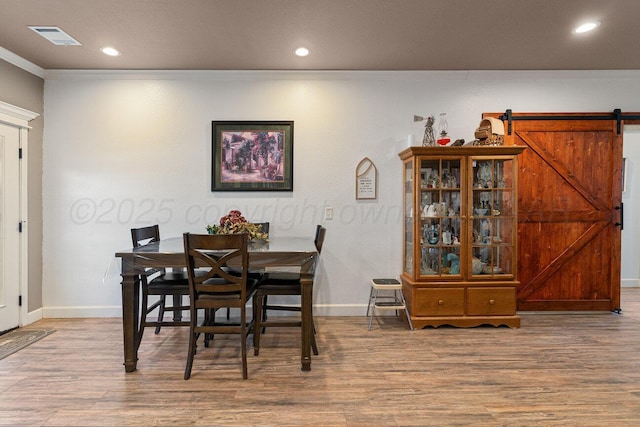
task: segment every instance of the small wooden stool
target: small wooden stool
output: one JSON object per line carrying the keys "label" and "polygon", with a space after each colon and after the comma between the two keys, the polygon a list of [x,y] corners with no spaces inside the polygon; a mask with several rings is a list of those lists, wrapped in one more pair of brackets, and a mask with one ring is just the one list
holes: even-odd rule
{"label": "small wooden stool", "polygon": [[[404,310],[411,330],[413,330],[413,326],[411,320],[402,291],[402,285],[397,279],[381,278],[375,278],[371,280],[371,288],[367,313],[370,318],[368,330],[371,330],[372,321],[375,314],[376,310],[395,310],[397,315],[399,310]],[[379,290],[389,291],[393,291],[393,294],[379,295]]]}

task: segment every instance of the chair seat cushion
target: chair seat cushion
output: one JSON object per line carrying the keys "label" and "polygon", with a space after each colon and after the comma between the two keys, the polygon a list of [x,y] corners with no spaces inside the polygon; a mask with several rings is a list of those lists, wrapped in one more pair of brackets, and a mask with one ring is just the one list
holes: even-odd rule
{"label": "chair seat cushion", "polygon": [[160,283],[172,283],[177,284],[177,281],[188,285],[188,276],[186,272],[180,271],[169,271],[165,273],[152,278],[151,282]]}
{"label": "chair seat cushion", "polygon": [[177,272],[169,272],[153,277],[147,284],[148,293],[152,295],[161,295],[165,294],[170,295],[189,295],[189,286],[187,272]]}
{"label": "chair seat cushion", "polygon": [[296,272],[281,272],[275,271],[271,272],[265,273],[263,277],[263,281],[272,281],[293,282],[300,282],[300,274]]}
{"label": "chair seat cushion", "polygon": [[151,281],[147,287],[149,294],[154,295],[159,295],[163,294],[172,295],[176,295],[180,294],[187,295],[189,294],[189,287],[188,283],[164,282],[159,282]]}
{"label": "chair seat cushion", "polygon": [[265,273],[264,277],[258,283],[258,289],[263,292],[269,292],[269,291],[290,293],[293,294],[299,294],[301,291],[300,274],[291,272],[276,272]]}
{"label": "chair seat cushion", "polygon": [[263,292],[267,292],[271,291],[276,292],[285,292],[297,295],[301,293],[301,284],[291,284],[276,282],[272,283],[266,282],[258,285],[258,289]]}
{"label": "chair seat cushion", "polygon": [[[250,279],[260,280],[263,277],[264,273],[264,269],[249,269],[247,273],[247,277]],[[241,271],[237,269],[228,267],[225,267],[224,270],[228,272],[232,275],[239,276],[241,275]]]}

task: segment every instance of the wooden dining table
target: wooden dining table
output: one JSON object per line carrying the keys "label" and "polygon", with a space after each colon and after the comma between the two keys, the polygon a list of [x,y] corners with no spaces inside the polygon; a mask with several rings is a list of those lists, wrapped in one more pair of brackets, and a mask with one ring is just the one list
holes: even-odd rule
{"label": "wooden dining table", "polygon": [[[121,269],[124,364],[126,373],[137,370],[138,352],[138,342],[140,323],[140,276],[149,268],[186,268],[186,263],[182,237],[172,237],[139,247],[116,252],[114,256],[121,259]],[[272,237],[268,242],[258,241],[249,242],[249,269],[259,269],[269,267],[299,267],[301,276],[301,369],[308,372],[311,368],[311,340],[313,332],[312,301],[314,276],[318,255],[313,238],[299,237]]]}

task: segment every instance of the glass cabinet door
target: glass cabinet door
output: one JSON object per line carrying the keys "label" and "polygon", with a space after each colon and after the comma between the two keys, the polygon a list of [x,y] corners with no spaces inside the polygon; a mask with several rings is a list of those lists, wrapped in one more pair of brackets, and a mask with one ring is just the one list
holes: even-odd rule
{"label": "glass cabinet door", "polygon": [[413,162],[409,160],[404,162],[404,183],[405,187],[404,198],[404,205],[403,209],[404,213],[404,233],[405,237],[404,248],[404,271],[413,276],[413,220],[414,216],[413,207]]}
{"label": "glass cabinet door", "polygon": [[461,214],[464,210],[461,188],[461,159],[419,158],[419,205],[420,211],[419,215],[420,247],[420,276],[461,276],[460,266],[462,230]]}
{"label": "glass cabinet door", "polygon": [[484,158],[476,158],[471,161],[473,183],[472,188],[471,207],[472,253],[470,271],[472,276],[482,275],[484,277],[512,277],[515,271],[515,243],[514,239],[517,224],[515,220],[515,199],[516,195],[514,190],[515,162],[511,157],[490,159]]}

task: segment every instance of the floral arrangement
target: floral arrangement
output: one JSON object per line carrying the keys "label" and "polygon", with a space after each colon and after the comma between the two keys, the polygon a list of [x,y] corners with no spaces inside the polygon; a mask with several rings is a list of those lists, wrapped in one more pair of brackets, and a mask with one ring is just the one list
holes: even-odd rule
{"label": "floral arrangement", "polygon": [[249,223],[239,210],[231,210],[229,213],[221,218],[219,224],[207,225],[206,229],[209,234],[230,234],[249,233],[249,240],[259,240],[268,241],[268,234],[262,231],[262,225],[258,224]]}

